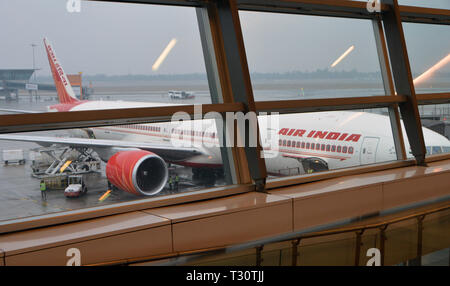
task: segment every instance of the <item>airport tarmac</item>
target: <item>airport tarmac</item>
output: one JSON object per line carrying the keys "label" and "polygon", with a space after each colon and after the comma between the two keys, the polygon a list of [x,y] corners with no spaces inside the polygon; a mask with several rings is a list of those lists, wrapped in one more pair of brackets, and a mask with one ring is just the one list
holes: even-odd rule
{"label": "airport tarmac", "polygon": [[[46,201],[41,197],[40,186],[40,180],[32,176],[31,163],[28,159],[25,164],[21,165],[14,163],[6,165],[1,161],[0,166],[0,221],[72,210],[148,198],[143,196],[136,196],[120,190],[115,190],[102,202],[98,200],[107,190],[107,179],[105,175],[105,168],[106,164],[102,162],[101,167],[101,171],[90,173],[84,175],[85,181],[89,191],[84,195],[77,198],[66,198],[64,195],[64,190],[48,190]],[[168,184],[157,196],[162,196],[179,192],[185,192],[212,186],[209,182],[192,181],[192,172],[190,168],[180,167],[172,167],[169,172],[173,174],[178,173],[181,181],[178,190],[169,190]],[[29,150],[40,146],[33,143],[20,142],[0,141],[0,150],[5,150],[20,149],[24,150],[25,158],[29,158]],[[49,131],[48,134],[61,135],[61,132]],[[221,185],[225,182],[216,181],[216,185]]]}

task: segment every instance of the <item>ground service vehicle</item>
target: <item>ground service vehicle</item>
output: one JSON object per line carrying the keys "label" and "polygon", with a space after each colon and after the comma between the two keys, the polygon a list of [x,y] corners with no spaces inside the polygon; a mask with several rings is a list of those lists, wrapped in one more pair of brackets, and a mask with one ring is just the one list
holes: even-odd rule
{"label": "ground service vehicle", "polygon": [[67,197],[78,197],[86,193],[87,192],[87,188],[86,186],[82,175],[73,175],[68,177],[68,187],[65,189],[64,194]]}

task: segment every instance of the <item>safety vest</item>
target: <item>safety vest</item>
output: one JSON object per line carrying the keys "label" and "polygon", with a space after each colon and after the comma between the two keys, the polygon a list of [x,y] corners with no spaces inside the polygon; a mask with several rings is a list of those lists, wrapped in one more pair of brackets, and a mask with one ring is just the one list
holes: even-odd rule
{"label": "safety vest", "polygon": [[46,186],[45,182],[41,183],[40,184],[40,189],[41,191],[45,191],[46,190]]}
{"label": "safety vest", "polygon": [[179,182],[179,177],[177,175],[175,178],[175,182]]}

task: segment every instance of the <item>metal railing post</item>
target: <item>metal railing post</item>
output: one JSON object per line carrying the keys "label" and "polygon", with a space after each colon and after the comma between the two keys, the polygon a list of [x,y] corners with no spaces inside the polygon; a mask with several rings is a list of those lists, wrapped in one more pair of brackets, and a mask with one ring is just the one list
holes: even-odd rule
{"label": "metal railing post", "polygon": [[297,266],[298,248],[298,246],[300,242],[301,238],[299,238],[292,241],[292,261],[291,265],[293,266]]}
{"label": "metal railing post", "polygon": [[359,266],[360,259],[360,255],[362,243],[362,235],[365,230],[363,229],[355,232],[356,236],[355,247],[355,266]]}
{"label": "metal railing post", "polygon": [[386,225],[384,225],[379,228],[380,230],[380,265],[383,266],[385,265],[385,242],[387,238],[386,237],[385,230],[387,229],[388,225],[387,223]]}
{"label": "metal railing post", "polygon": [[256,266],[261,266],[262,262],[263,262],[262,255],[262,251],[264,247],[264,245],[256,247]]}

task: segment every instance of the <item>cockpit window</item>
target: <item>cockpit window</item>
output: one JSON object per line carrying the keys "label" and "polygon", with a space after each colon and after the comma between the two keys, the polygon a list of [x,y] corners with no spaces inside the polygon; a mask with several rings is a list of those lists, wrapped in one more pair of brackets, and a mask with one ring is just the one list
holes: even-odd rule
{"label": "cockpit window", "polygon": [[450,153],[450,146],[443,146],[442,148],[444,153]]}
{"label": "cockpit window", "polygon": [[427,154],[431,154],[431,147],[429,146],[426,147],[426,152]]}

